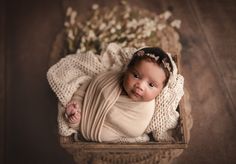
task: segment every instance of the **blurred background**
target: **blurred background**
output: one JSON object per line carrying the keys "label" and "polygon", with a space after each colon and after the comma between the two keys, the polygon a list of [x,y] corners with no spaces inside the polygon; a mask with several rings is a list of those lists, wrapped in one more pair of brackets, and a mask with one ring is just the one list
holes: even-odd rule
{"label": "blurred background", "polygon": [[[17,163],[22,164],[70,164],[74,163],[72,157],[59,145],[56,120],[57,114],[56,98],[49,87],[46,78],[46,74],[50,63],[52,47],[57,35],[64,27],[65,10],[67,6],[76,6],[79,15],[86,14],[93,3],[103,6],[115,5],[119,2],[114,0],[108,2],[104,0],[56,0],[46,1],[14,0],[10,1],[2,0],[0,4],[0,123],[0,163],[9,164]],[[207,1],[199,0],[130,0],[129,3],[146,9],[158,14],[170,9],[174,18],[182,20],[181,28],[178,30],[182,47],[181,56],[182,69],[185,80],[185,85],[189,91],[192,108],[192,116],[194,121],[189,146],[173,163],[178,164],[195,164],[236,163],[236,142],[235,138],[236,132],[236,57],[236,0],[211,0]]]}

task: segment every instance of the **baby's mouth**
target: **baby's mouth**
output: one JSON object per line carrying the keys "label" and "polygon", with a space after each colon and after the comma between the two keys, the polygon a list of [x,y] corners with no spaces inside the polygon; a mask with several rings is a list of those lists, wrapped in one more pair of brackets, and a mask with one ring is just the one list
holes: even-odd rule
{"label": "baby's mouth", "polygon": [[137,91],[138,90],[133,90],[132,93],[137,97],[143,97],[140,95],[142,94]]}

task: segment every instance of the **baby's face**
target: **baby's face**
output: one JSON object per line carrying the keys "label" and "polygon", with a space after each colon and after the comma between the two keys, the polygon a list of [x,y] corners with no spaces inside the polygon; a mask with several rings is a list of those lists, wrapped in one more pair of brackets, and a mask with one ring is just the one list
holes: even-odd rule
{"label": "baby's face", "polygon": [[163,69],[161,68],[156,64],[149,61],[143,60],[138,63],[132,68],[129,68],[126,72],[124,77],[123,84],[124,89],[130,98],[135,101],[148,101],[152,100],[160,93],[162,89],[164,84],[163,83],[166,77]]}

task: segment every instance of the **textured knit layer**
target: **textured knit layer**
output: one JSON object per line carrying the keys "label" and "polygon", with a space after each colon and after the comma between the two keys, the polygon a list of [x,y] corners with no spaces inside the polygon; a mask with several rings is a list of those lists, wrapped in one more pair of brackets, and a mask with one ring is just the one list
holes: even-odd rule
{"label": "textured knit layer", "polygon": [[[107,49],[100,56],[89,53],[82,53],[70,55],[62,59],[57,63],[50,68],[47,74],[48,81],[51,87],[56,94],[59,100],[58,110],[58,121],[59,131],[60,135],[67,136],[71,135],[72,133],[76,133],[76,130],[70,128],[63,118],[63,114],[65,110],[64,107],[71,99],[76,90],[86,81],[90,79],[94,76],[100,73],[110,70],[121,70],[128,62],[131,58],[136,49],[132,48],[128,48],[122,49],[116,44],[113,43],[108,45]],[[155,101],[156,101],[155,112],[146,130],[146,134],[152,132],[153,136],[156,141],[166,141],[171,140],[171,136],[168,135],[167,131],[174,128],[177,124],[179,116],[179,114],[176,110],[179,102],[183,94],[183,83],[184,79],[181,75],[177,73],[177,69],[175,63],[171,60],[175,70],[171,74],[170,78],[166,86],[162,91],[157,97]],[[125,138],[124,141],[128,141]]]}

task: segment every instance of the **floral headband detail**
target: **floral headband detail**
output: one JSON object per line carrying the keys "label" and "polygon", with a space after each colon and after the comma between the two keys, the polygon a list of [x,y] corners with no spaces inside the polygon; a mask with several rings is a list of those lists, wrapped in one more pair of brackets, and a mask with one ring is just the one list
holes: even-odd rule
{"label": "floral headband detail", "polygon": [[[135,54],[138,56],[144,56],[144,55],[152,58],[156,60],[154,61],[158,61],[160,57],[159,56],[155,56],[155,55],[150,53],[146,53],[142,50],[139,51]],[[165,60],[167,58],[165,58],[162,60],[161,61],[166,69],[167,69],[170,73],[171,71],[170,63]]]}

